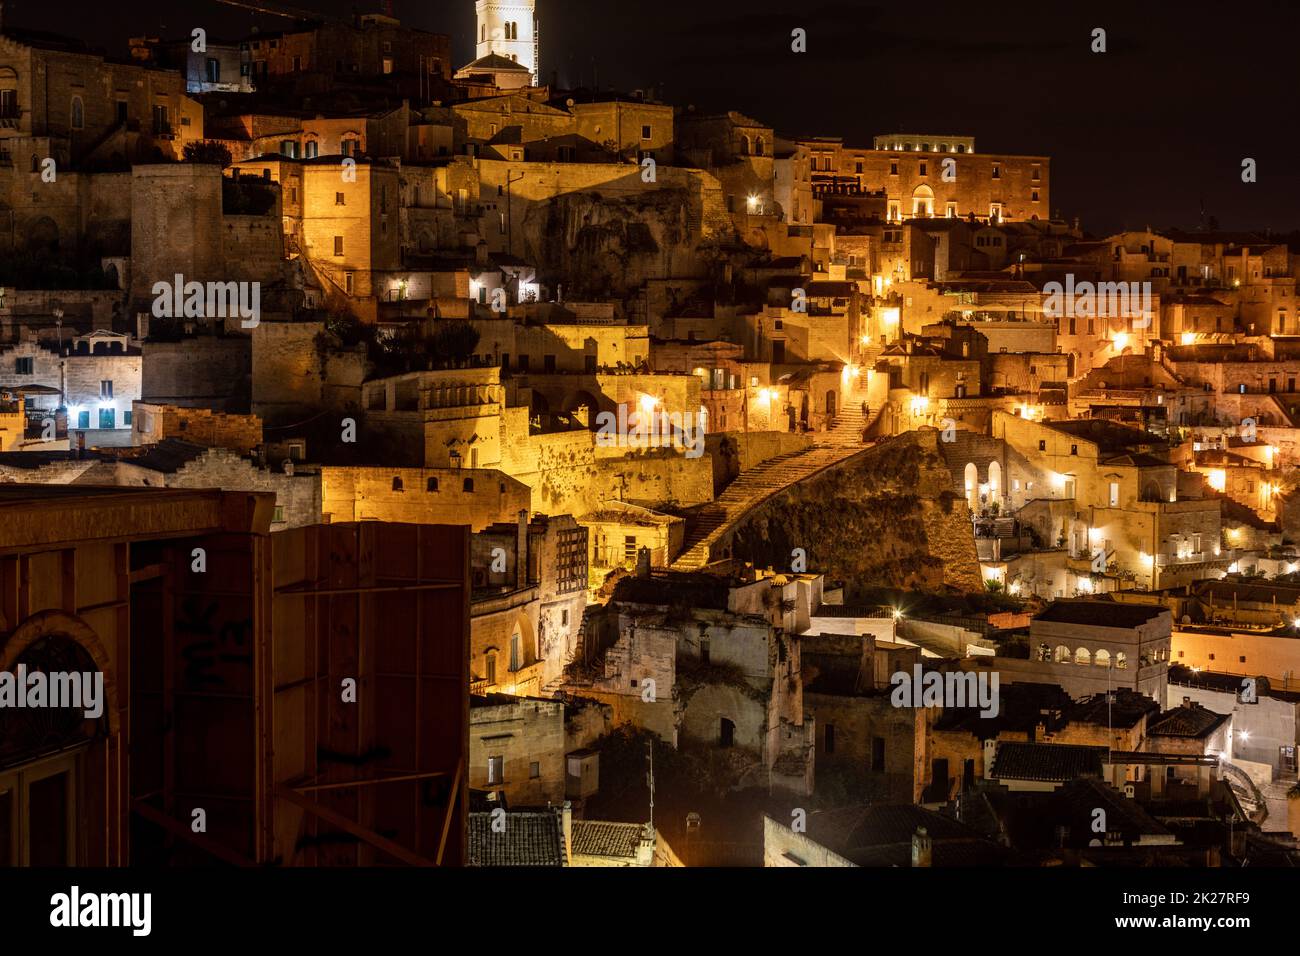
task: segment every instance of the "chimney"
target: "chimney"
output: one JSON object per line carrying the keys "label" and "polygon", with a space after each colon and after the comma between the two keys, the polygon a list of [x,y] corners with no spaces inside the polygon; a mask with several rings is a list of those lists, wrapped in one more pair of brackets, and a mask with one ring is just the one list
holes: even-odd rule
{"label": "chimney", "polygon": [[912,836],[911,867],[932,867],[932,841],[925,827],[919,827]]}
{"label": "chimney", "polygon": [[522,589],[527,587],[529,579],[528,570],[529,561],[528,550],[528,511],[522,508],[518,513],[516,556],[515,581],[516,589]]}
{"label": "chimney", "polygon": [[1184,696],[1182,699],[1182,707],[1185,708],[1190,709],[1194,706],[1190,697]]}
{"label": "chimney", "polygon": [[566,866],[572,866],[572,804],[567,799],[563,804],[561,813],[564,847],[564,858]]}

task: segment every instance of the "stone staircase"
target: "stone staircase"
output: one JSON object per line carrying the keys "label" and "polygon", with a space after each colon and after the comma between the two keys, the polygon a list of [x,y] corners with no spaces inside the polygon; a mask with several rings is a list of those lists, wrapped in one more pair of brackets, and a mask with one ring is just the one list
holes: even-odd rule
{"label": "stone staircase", "polygon": [[828,431],[818,434],[809,448],[774,457],[743,473],[732,482],[714,502],[704,506],[688,518],[683,550],[671,566],[672,570],[687,571],[699,570],[711,563],[713,546],[734,525],[756,506],[786,488],[848,458],[865,449],[862,434],[868,423],[859,405],[851,405],[841,411]]}

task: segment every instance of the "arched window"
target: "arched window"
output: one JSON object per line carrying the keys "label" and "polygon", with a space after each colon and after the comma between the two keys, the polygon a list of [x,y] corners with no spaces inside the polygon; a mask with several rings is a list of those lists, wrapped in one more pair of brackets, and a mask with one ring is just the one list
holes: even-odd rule
{"label": "arched window", "polygon": [[428,477],[426,484],[426,491],[431,493],[434,492],[438,492],[439,488],[438,479],[437,477]]}
{"label": "arched window", "polygon": [[1080,647],[1076,649],[1074,657],[1074,664],[1088,666],[1092,663],[1091,657],[1091,653],[1086,647]]}
{"label": "arched window", "polygon": [[1070,649],[1063,645],[1058,645],[1055,650],[1055,654],[1054,659],[1056,663],[1069,663],[1072,657]]}
{"label": "arched window", "polygon": [[463,481],[463,491],[471,493],[474,491],[474,480],[471,478],[465,478]]}
{"label": "arched window", "polygon": [[1051,650],[1049,646],[1046,642],[1041,642],[1038,647],[1038,653],[1037,660],[1041,662],[1051,662]]}
{"label": "arched window", "polygon": [[83,102],[80,96],[73,96],[71,103],[71,125],[72,129],[79,130],[84,129],[84,109]]}
{"label": "arched window", "polygon": [[964,490],[968,505],[972,511],[978,510],[978,473],[977,468],[973,462],[967,462],[964,471]]}
{"label": "arched window", "polygon": [[765,145],[763,137],[760,136],[756,138],[755,145],[755,155],[762,156],[765,154]]}
{"label": "arched window", "polygon": [[394,476],[391,483],[392,491],[399,492],[403,491],[404,487],[402,479],[398,476]]}
{"label": "arched window", "polygon": [[1126,655],[1122,652],[1117,652],[1115,656],[1115,669],[1127,669],[1127,660]]}
{"label": "arched window", "polygon": [[1109,667],[1111,663],[1109,652],[1105,649],[1098,649],[1094,655],[1093,663],[1098,666],[1105,667]]}
{"label": "arched window", "polygon": [[741,139],[742,155],[749,155],[751,150],[751,142],[748,135],[742,135]]}
{"label": "arched window", "polygon": [[989,496],[991,501],[1000,499],[1001,495],[1001,469],[1000,464],[996,461],[989,463],[988,472]]}

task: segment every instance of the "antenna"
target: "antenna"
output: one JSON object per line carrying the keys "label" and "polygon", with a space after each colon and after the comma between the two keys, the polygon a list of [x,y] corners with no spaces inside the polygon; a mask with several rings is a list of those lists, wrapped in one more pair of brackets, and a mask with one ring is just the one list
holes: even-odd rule
{"label": "antenna", "polygon": [[649,758],[648,784],[650,797],[649,801],[650,817],[650,826],[653,831],[654,825],[654,786],[653,751],[653,744],[654,738],[652,734],[647,742]]}

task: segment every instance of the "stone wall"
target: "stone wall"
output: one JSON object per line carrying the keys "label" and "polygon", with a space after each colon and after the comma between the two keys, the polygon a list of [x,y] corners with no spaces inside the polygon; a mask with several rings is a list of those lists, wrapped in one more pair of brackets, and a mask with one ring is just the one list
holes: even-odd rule
{"label": "stone wall", "polygon": [[237,415],[214,412],[206,408],[196,408],[135,402],[133,421],[134,443],[138,445],[154,444],[168,438],[172,438],[216,448],[223,448],[247,454],[263,442],[262,420],[254,415]]}
{"label": "stone wall", "polygon": [[199,336],[179,342],[145,342],[142,348],[144,355],[141,398],[146,402],[194,407],[207,407],[223,411],[243,412],[248,410],[251,390],[251,338],[240,336],[221,337]]}

